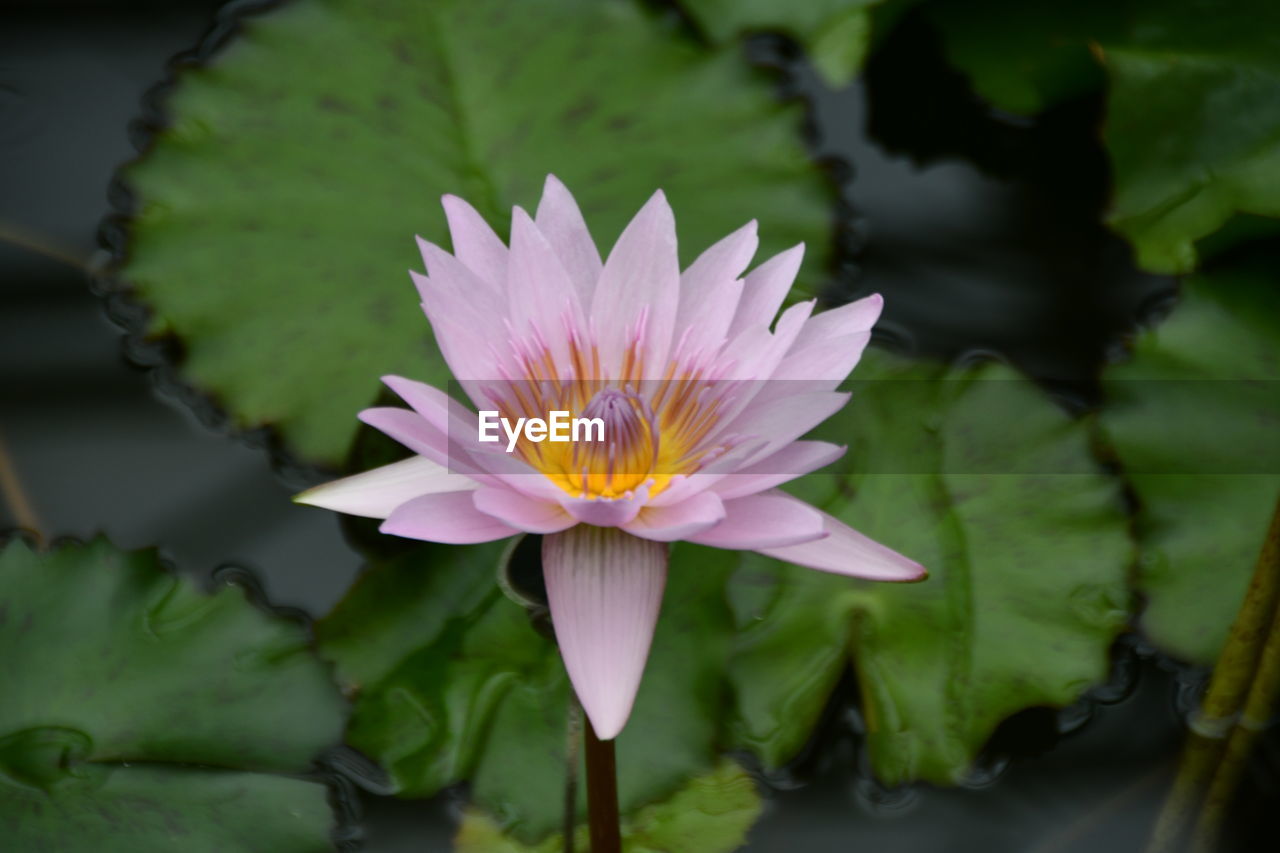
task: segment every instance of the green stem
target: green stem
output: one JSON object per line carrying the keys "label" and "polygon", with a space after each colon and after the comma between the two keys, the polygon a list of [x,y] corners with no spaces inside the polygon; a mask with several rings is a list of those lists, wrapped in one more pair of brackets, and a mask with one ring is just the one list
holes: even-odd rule
{"label": "green stem", "polygon": [[575,696],[570,695],[567,725],[566,767],[562,827],[563,837],[563,853],[575,853],[577,814],[578,769],[580,760],[580,746],[582,738],[582,709]]}
{"label": "green stem", "polygon": [[616,777],[616,760],[613,740],[601,741],[596,735],[588,717],[584,725],[590,844],[590,853],[621,853],[621,847]]}
{"label": "green stem", "polygon": [[6,243],[82,271],[86,269],[86,261],[73,251],[42,239],[9,224],[0,223],[0,243]]}
{"label": "green stem", "polygon": [[[1257,692],[1257,674],[1266,648],[1270,657],[1280,653],[1271,649],[1280,642],[1272,628],[1275,612],[1280,602],[1280,504],[1278,500],[1249,588],[1216,665],[1200,709],[1192,722],[1192,728],[1170,794],[1160,814],[1147,853],[1170,853],[1181,848],[1199,812],[1210,809],[1210,788],[1216,786],[1218,800],[1234,791],[1234,781],[1228,781],[1244,757],[1231,755],[1250,745],[1238,739],[1235,748],[1228,745],[1242,710],[1252,692]],[[1225,808],[1225,801],[1221,801],[1214,812],[1220,822],[1220,809]],[[1224,768],[1227,774],[1220,785],[1214,782]]]}
{"label": "green stem", "polygon": [[[1192,840],[1192,849],[1198,853],[1207,853],[1216,848],[1226,814],[1260,732],[1265,729],[1276,709],[1277,695],[1280,691],[1280,599],[1278,599],[1272,615],[1270,630],[1265,640],[1256,672],[1241,715],[1228,738],[1220,763],[1210,785]],[[1280,535],[1274,525],[1269,541],[1272,573],[1280,576]]]}
{"label": "green stem", "polygon": [[44,542],[43,527],[23,486],[16,467],[7,448],[2,435],[0,435],[0,496],[9,507],[18,526],[25,528],[35,535],[38,542]]}

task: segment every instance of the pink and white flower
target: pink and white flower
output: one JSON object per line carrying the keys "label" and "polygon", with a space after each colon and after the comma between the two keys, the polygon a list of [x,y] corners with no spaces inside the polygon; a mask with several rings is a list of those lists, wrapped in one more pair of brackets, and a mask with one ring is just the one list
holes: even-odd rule
{"label": "pink and white flower", "polygon": [[776,487],[838,459],[844,447],[799,438],[848,402],[836,389],[857,363],[883,306],[878,295],[814,315],[812,300],[780,310],[802,260],[803,245],[783,252],[743,275],[758,246],[754,220],[715,244],[680,272],[673,213],[661,191],[645,203],[603,262],[571,194],[550,176],[534,218],[516,207],[508,248],[466,201],[444,197],[454,254],[419,239],[427,274],[411,273],[441,351],[472,404],[516,418],[563,410],[604,420],[604,442],[536,443],[522,439],[514,451],[477,440],[477,414],[435,387],[392,375],[383,379],[411,408],[369,408],[359,417],[415,452],[410,459],[304,491],[296,501],[383,520],[385,533],[443,543],[478,543],[526,533],[543,534],[543,565],[553,625],[571,681],[600,739],[615,738],[629,717],[651,642],[667,574],[668,542],[684,540],[727,549],[748,549],[814,569],[887,582],[923,579],[925,569]]}

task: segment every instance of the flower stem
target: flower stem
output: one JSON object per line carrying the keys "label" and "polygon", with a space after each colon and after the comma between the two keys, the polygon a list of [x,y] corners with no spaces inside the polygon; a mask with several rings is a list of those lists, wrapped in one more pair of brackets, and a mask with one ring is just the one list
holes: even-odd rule
{"label": "flower stem", "polygon": [[[1266,636],[1254,677],[1241,714],[1227,740],[1223,754],[1208,790],[1192,839],[1192,849],[1198,853],[1206,853],[1216,848],[1225,816],[1258,736],[1269,723],[1276,708],[1277,696],[1280,692],[1280,595],[1276,595],[1269,632]],[[1268,557],[1272,576],[1280,575],[1280,525],[1274,522],[1262,555]],[[1280,520],[1280,507],[1276,517]]]}
{"label": "flower stem", "polygon": [[576,696],[570,695],[567,720],[566,776],[565,781],[562,824],[563,840],[563,853],[575,853],[575,834],[577,823],[578,768],[581,757],[582,723],[583,713]]}
{"label": "flower stem", "polygon": [[1164,853],[1181,849],[1193,824],[1197,846],[1212,845],[1257,731],[1249,731],[1266,723],[1272,695],[1280,678],[1280,573],[1280,504],[1278,500],[1249,588],[1229,634],[1192,727],[1171,791],[1158,819],[1147,853]]}
{"label": "flower stem", "polygon": [[10,455],[2,435],[0,435],[0,496],[10,509],[17,524],[35,535],[37,542],[43,543],[44,537],[43,527],[24,488],[15,465]]}
{"label": "flower stem", "polygon": [[86,260],[74,251],[38,237],[8,223],[0,223],[0,243],[8,244],[82,271],[86,269]]}
{"label": "flower stem", "polygon": [[614,740],[602,741],[598,739],[588,717],[584,726],[590,844],[590,853],[620,853],[621,849]]}

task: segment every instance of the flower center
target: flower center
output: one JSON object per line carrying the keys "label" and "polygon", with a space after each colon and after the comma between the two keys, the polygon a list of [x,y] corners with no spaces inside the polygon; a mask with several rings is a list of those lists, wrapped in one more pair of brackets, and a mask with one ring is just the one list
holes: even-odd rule
{"label": "flower center", "polygon": [[506,375],[499,388],[491,388],[489,395],[505,417],[547,417],[551,411],[568,411],[571,418],[598,419],[598,426],[589,424],[574,441],[538,442],[521,439],[515,453],[573,497],[613,499],[626,496],[647,483],[651,498],[669,486],[673,477],[692,474],[736,443],[736,438],[714,438],[730,383],[718,382],[692,366],[682,370],[671,364],[664,379],[647,379],[637,346],[630,349],[619,378],[603,378],[594,346],[572,336],[568,353],[556,359],[541,340],[516,347],[516,369]]}
{"label": "flower center", "polygon": [[661,434],[652,410],[644,400],[634,392],[615,388],[605,388],[595,394],[582,410],[581,418],[602,423],[604,428],[593,431],[589,424],[584,440],[571,443],[569,467],[560,486],[583,496],[601,496],[612,497],[626,493],[638,487],[654,472],[661,444]]}

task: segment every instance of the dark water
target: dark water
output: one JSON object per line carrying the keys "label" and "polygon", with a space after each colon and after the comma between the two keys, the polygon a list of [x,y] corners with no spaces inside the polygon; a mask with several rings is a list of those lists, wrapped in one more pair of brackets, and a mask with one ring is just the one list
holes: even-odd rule
{"label": "dark water", "polygon": [[[1126,247],[1096,223],[1107,192],[1106,163],[1094,134],[1101,108],[1094,100],[1068,104],[1033,124],[991,114],[941,62],[930,31],[909,21],[869,69],[863,84],[843,93],[815,95],[814,145],[843,179],[849,211],[840,228],[849,253],[834,297],[880,291],[890,295],[882,342],[909,352],[953,358],[986,352],[1005,357],[1077,402],[1090,400],[1098,368],[1145,312],[1170,296],[1172,282],[1133,271]],[[47,531],[84,537],[103,530],[123,548],[159,544],[179,565],[205,578],[224,560],[253,568],[272,601],[322,614],[338,599],[355,575],[360,560],[343,542],[335,516],[294,506],[286,499],[297,487],[271,472],[262,451],[228,439],[162,393],[122,357],[119,334],[75,267],[0,240],[0,430]],[[1004,725],[969,788],[883,791],[859,770],[858,721],[836,703],[807,754],[787,777],[769,780],[776,790],[747,850],[765,851],[1127,851],[1140,849],[1167,784],[1183,729],[1176,696],[1195,681],[1123,645],[1117,649],[1115,682],[1066,713],[1030,710]],[[0,6],[0,224],[79,260],[91,255],[112,169],[132,153],[126,129],[144,90],[159,78],[165,58],[195,43],[218,4],[210,2],[31,2]],[[404,802],[364,796],[366,847],[372,853],[447,849],[455,798]],[[1276,791],[1280,749],[1273,735],[1252,766],[1226,849],[1252,851]],[[752,46],[756,57],[787,66],[793,90],[818,91],[806,71],[787,62],[787,46],[765,41]],[[14,522],[0,506],[0,529]]]}

